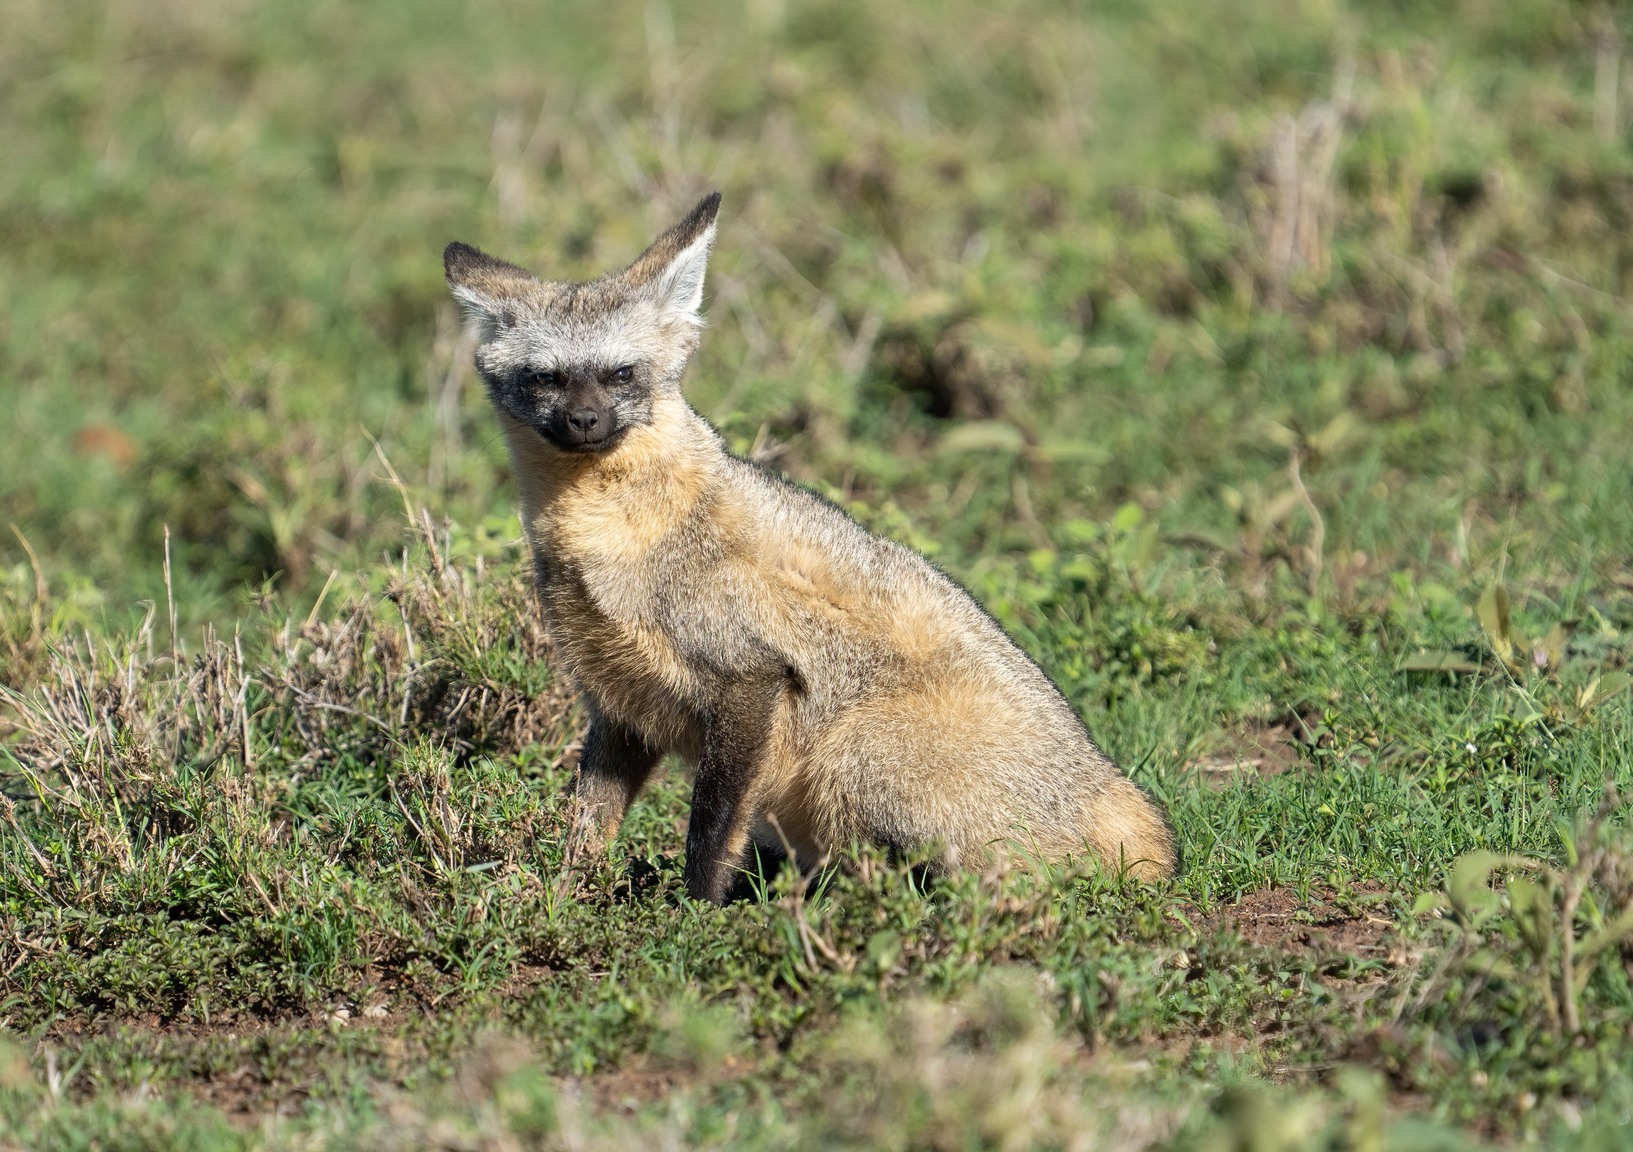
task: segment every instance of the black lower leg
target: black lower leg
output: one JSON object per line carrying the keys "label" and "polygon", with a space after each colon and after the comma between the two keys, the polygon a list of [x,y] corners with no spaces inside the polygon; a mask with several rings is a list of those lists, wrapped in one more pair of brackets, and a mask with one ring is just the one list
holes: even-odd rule
{"label": "black lower leg", "polygon": [[579,810],[569,847],[570,854],[576,857],[600,852],[615,834],[631,802],[649,778],[661,755],[636,732],[606,717],[598,715],[593,718],[585,740],[574,782],[574,792]]}
{"label": "black lower leg", "polygon": [[781,667],[772,673],[744,678],[725,692],[719,705],[707,721],[703,750],[694,787],[686,844],[685,879],[688,894],[694,899],[723,903],[734,871],[738,865],[746,839],[748,791],[761,765],[775,710],[786,680]]}

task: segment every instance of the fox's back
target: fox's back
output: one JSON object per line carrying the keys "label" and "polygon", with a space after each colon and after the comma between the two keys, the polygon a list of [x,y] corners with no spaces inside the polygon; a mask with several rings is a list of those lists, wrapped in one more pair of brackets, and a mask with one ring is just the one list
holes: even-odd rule
{"label": "fox's back", "polygon": [[[752,562],[761,580],[780,593],[779,602],[786,614],[790,654],[799,653],[807,679],[841,701],[899,683],[912,683],[947,667],[984,665],[994,675],[1032,684],[1058,699],[1048,681],[967,593],[917,553],[893,541],[872,535],[839,509],[813,493],[733,459],[733,482],[751,493],[750,500],[761,509]],[[855,676],[862,664],[873,674],[863,680]]]}

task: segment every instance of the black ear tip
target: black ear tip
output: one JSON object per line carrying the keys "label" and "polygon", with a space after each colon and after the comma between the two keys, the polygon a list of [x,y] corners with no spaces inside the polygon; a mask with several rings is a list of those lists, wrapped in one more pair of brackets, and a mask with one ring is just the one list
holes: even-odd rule
{"label": "black ear tip", "polygon": [[699,223],[705,224],[713,222],[718,212],[722,197],[720,191],[714,191],[704,198],[694,210],[693,215]]}
{"label": "black ear tip", "polygon": [[477,250],[465,244],[456,241],[447,245],[443,253],[444,273],[451,277],[461,270],[467,269],[484,259],[483,255]]}

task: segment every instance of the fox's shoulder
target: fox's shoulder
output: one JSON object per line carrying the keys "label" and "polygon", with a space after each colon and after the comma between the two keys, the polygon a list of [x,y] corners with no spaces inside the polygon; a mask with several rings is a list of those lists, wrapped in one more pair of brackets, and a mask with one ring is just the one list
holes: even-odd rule
{"label": "fox's shoulder", "polygon": [[889,542],[871,533],[851,515],[827,496],[784,475],[734,455],[728,455],[722,470],[727,485],[756,510],[761,529],[766,535],[797,538],[825,545],[834,550],[837,558],[861,559],[889,548]]}
{"label": "fox's shoulder", "polygon": [[918,552],[890,538],[875,534],[831,498],[786,476],[735,456],[730,456],[730,486],[739,490],[756,509],[758,562],[771,565],[792,564],[804,571],[823,573],[826,581],[852,588],[853,594],[888,599],[895,593],[942,601],[962,614],[972,613],[985,620],[985,614],[963,587]]}

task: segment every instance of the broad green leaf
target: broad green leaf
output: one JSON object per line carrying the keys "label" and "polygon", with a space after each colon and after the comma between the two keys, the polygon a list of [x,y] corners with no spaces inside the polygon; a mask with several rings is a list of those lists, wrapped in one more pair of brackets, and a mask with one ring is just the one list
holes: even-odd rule
{"label": "broad green leaf", "polygon": [[1426,891],[1417,895],[1412,908],[1412,916],[1420,917],[1435,913],[1450,910],[1451,904],[1445,893],[1437,891]]}
{"label": "broad green leaf", "polygon": [[884,929],[875,932],[870,936],[866,944],[866,952],[870,961],[877,971],[884,972],[894,965],[901,951],[902,939],[899,933],[888,929]]}
{"label": "broad green leaf", "polygon": [[1288,449],[1296,447],[1302,439],[1298,432],[1284,424],[1274,420],[1266,419],[1261,426],[1261,434],[1266,441],[1278,447]]}
{"label": "broad green leaf", "polygon": [[1353,438],[1357,428],[1356,420],[1349,411],[1342,411],[1325,426],[1308,438],[1308,445],[1315,452],[1323,456],[1330,457],[1334,455]]}
{"label": "broad green leaf", "polygon": [[1036,450],[1037,459],[1052,463],[1085,462],[1106,462],[1111,455],[1103,444],[1083,440],[1080,436],[1067,437],[1053,437],[1042,439]]}
{"label": "broad green leaf", "polygon": [[1114,515],[1112,521],[1112,528],[1119,532],[1128,532],[1141,524],[1145,517],[1144,511],[1139,504],[1129,502],[1120,506]]}
{"label": "broad green leaf", "polygon": [[937,446],[938,452],[944,455],[979,453],[1015,455],[1025,448],[1024,436],[1019,428],[1005,422],[992,420],[977,420],[958,425],[942,436]]}
{"label": "broad green leaf", "polygon": [[1454,865],[1447,891],[1452,902],[1459,914],[1474,927],[1490,917],[1498,908],[1498,897],[1489,887],[1489,874],[1503,862],[1503,856],[1484,850],[1476,850],[1461,857]]}
{"label": "broad green leaf", "polygon": [[1507,663],[1512,661],[1514,653],[1514,642],[1511,627],[1509,598],[1505,586],[1499,583],[1489,587],[1479,600],[1477,607],[1477,615],[1488,642],[1500,659]]}
{"label": "broad green leaf", "polygon": [[1060,576],[1064,579],[1073,579],[1089,583],[1099,578],[1101,567],[1089,558],[1079,556],[1069,559],[1060,565],[1058,571]]}
{"label": "broad green leaf", "polygon": [[1406,656],[1397,667],[1398,672],[1434,672],[1472,673],[1480,671],[1481,665],[1461,653],[1447,650],[1426,650]]}
{"label": "broad green leaf", "polygon": [[1537,648],[1545,658],[1545,667],[1551,671],[1557,671],[1563,662],[1566,642],[1566,635],[1562,625],[1556,622],[1538,644]]}
{"label": "broad green leaf", "polygon": [[1482,975],[1509,981],[1517,981],[1521,978],[1518,969],[1510,962],[1487,949],[1482,949],[1471,954],[1465,962],[1467,968]]}
{"label": "broad green leaf", "polygon": [[1540,959],[1550,956],[1553,952],[1555,923],[1553,893],[1548,887],[1517,875],[1507,882],[1506,889],[1512,914],[1524,940],[1534,956]]}
{"label": "broad green leaf", "polygon": [[1633,683],[1633,675],[1625,671],[1617,670],[1604,673],[1597,678],[1598,687],[1597,698],[1602,701],[1628,690]]}

